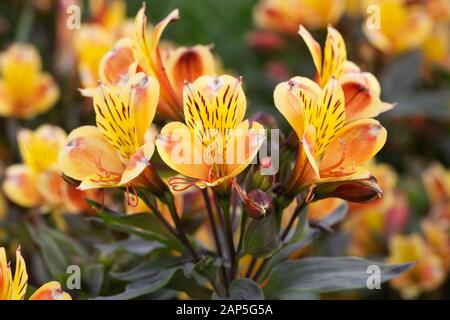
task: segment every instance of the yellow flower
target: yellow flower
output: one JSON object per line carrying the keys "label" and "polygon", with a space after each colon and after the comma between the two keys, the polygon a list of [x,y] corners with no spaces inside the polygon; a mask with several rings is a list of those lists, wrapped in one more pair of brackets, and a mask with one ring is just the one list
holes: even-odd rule
{"label": "yellow flower", "polygon": [[379,10],[380,23],[379,27],[369,27],[370,24],[364,22],[363,30],[370,43],[377,48],[387,54],[394,54],[418,48],[424,41],[430,33],[432,28],[433,23],[431,18],[426,10],[426,7],[419,3],[410,3],[406,0],[373,0],[370,4],[378,6]]}
{"label": "yellow flower", "polygon": [[[0,246],[0,300],[20,300],[24,299],[27,290],[28,276],[25,261],[21,254],[20,249],[17,249],[16,253],[16,257],[14,277],[9,263],[7,262],[5,249]],[[56,280],[45,284],[38,289],[29,299],[32,300],[72,300],[71,296],[62,290],[60,284]]]}
{"label": "yellow flower", "polygon": [[323,53],[321,46],[303,26],[300,26],[299,33],[305,42],[312,56],[317,73],[316,78],[317,83],[323,88],[333,77],[338,80],[342,88],[345,99],[345,112],[347,121],[374,117],[385,111],[392,109],[394,105],[380,101],[380,87],[379,83],[373,74],[361,71],[357,65],[347,59],[347,55],[345,43],[340,33],[332,27],[328,26],[328,32]]}
{"label": "yellow flower", "polygon": [[450,27],[449,23],[443,23],[445,24],[435,26],[431,34],[425,40],[421,48],[427,63],[438,66],[446,70],[450,70]]}
{"label": "yellow flower", "polygon": [[123,86],[109,86],[101,84],[96,90],[93,100],[94,108],[96,115],[96,126],[84,126],[71,131],[67,143],[63,148],[59,156],[59,166],[64,175],[82,182],[78,188],[82,190],[110,187],[137,185],[137,178],[150,170],[149,163],[154,151],[154,142],[145,140],[145,135],[151,124],[155,114],[159,93],[159,86],[156,80],[141,73],[133,75]]}
{"label": "yellow flower", "polygon": [[55,104],[59,97],[59,90],[50,74],[42,72],[41,60],[38,52],[32,45],[21,43],[16,43],[0,54],[0,116],[5,116],[29,119],[40,113],[46,112]]}
{"label": "yellow flower", "polygon": [[215,75],[217,71],[217,64],[210,50],[210,46],[204,46],[198,45],[190,48],[184,47],[167,50],[162,54],[160,47],[160,38],[167,25],[172,21],[179,19],[178,10],[174,10],[164,19],[151,29],[147,29],[147,18],[145,14],[145,3],[136,16],[133,37],[120,39],[113,48],[102,60],[100,66],[100,78],[104,83],[113,84],[119,84],[128,77],[129,71],[141,71],[158,80],[161,90],[158,108],[158,114],[165,119],[178,120],[183,120],[182,99],[182,89],[185,81],[193,81],[203,75]]}
{"label": "yellow flower", "polygon": [[334,78],[322,89],[314,82],[304,77],[295,77],[288,81],[280,84],[276,88],[274,94],[275,105],[287,120],[297,135],[300,141],[296,164],[285,186],[286,195],[294,195],[312,185],[339,182],[345,182],[338,193],[342,196],[342,191],[347,190],[345,183],[361,181],[361,187],[366,186],[370,191],[365,200],[371,199],[379,193],[371,175],[367,170],[359,166],[375,156],[385,143],[387,135],[386,131],[379,122],[373,119],[361,119],[349,122],[342,88]]}
{"label": "yellow flower", "polygon": [[66,134],[61,128],[50,125],[43,125],[35,131],[24,129],[20,130],[18,134],[18,139],[19,149],[23,160],[23,164],[17,164],[10,166],[6,169],[6,175],[3,185],[3,189],[7,197],[12,201],[26,208],[40,207],[42,211],[64,209],[72,213],[76,213],[81,211],[87,207],[82,200],[83,194],[64,182],[59,173],[57,165],[58,155],[59,151],[66,142]]}
{"label": "yellow flower", "polygon": [[391,281],[391,285],[400,291],[401,295],[405,298],[412,299],[416,298],[420,293],[433,291],[443,284],[446,274],[442,260],[433,251],[424,240],[423,238],[416,234],[407,236],[405,235],[396,235],[391,238],[389,243],[390,255],[386,262],[393,264],[411,262],[416,262],[416,265],[409,270]]}
{"label": "yellow flower", "polygon": [[426,240],[437,255],[439,255],[443,261],[446,270],[449,270],[450,266],[450,244],[449,225],[442,224],[438,221],[434,221],[430,219],[426,219],[421,222],[421,228]]}
{"label": "yellow flower", "polygon": [[123,23],[126,19],[126,6],[125,1],[121,0],[89,0],[89,11],[91,18],[91,22],[102,26],[107,30],[111,32],[117,32],[123,25]]}
{"label": "yellow flower", "polygon": [[345,1],[337,0],[326,0],[322,1],[310,0],[263,0],[255,7],[254,14],[254,18],[258,26],[267,29],[294,34],[298,30],[298,25],[303,24],[313,29],[323,28],[330,24],[334,24],[339,20],[343,13],[345,8]]}
{"label": "yellow flower", "polygon": [[190,178],[186,180],[175,178],[170,182],[174,189],[195,184],[200,187],[216,186],[231,179],[243,171],[255,157],[263,141],[262,125],[254,121],[250,128],[249,121],[243,121],[246,109],[246,98],[241,86],[241,80],[227,75],[223,75],[219,77],[203,76],[192,83],[186,83],[184,90],[184,104],[185,124],[180,122],[171,122],[162,129],[156,144],[161,157],[168,166],[183,175]]}

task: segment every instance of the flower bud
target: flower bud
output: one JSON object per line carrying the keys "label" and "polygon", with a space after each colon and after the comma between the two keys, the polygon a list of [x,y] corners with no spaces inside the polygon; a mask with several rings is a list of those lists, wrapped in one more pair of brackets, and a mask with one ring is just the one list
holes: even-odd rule
{"label": "flower bud", "polygon": [[321,183],[313,190],[313,199],[318,200],[331,197],[343,199],[352,202],[368,202],[380,197],[382,192],[375,178],[372,176],[365,179]]}
{"label": "flower bud", "polygon": [[245,200],[245,204],[248,215],[252,218],[256,220],[260,220],[264,218],[272,213],[272,203],[270,198],[267,193],[259,189],[257,189],[250,192]]}
{"label": "flower bud", "polygon": [[271,161],[270,157],[266,157],[262,159],[261,158],[260,168],[255,172],[251,178],[251,183],[252,189],[261,189],[262,191],[266,191],[271,187],[273,179],[273,176],[261,173],[263,169],[266,169],[271,167]]}

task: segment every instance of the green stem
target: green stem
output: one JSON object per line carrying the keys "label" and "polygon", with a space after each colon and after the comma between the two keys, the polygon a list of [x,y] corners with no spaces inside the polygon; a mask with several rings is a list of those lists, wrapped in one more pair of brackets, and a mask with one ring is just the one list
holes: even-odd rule
{"label": "green stem", "polygon": [[236,253],[234,245],[230,211],[228,198],[220,197],[216,197],[216,201],[217,211],[223,216],[225,224],[225,231],[228,244],[228,248],[230,259],[230,265],[231,263],[230,272],[230,282],[235,278],[236,269]]}
{"label": "green stem", "polygon": [[22,10],[16,30],[15,39],[15,41],[20,42],[24,42],[28,39],[30,31],[32,27],[34,18],[34,12],[33,5],[31,1],[32,0],[27,0],[23,9]]}
{"label": "green stem", "polygon": [[173,220],[181,242],[184,244],[194,259],[195,262],[199,262],[200,258],[196,252],[192,245],[188,239],[184,230],[176,209],[174,199],[172,194],[170,192],[170,196],[167,196],[166,198],[168,207]]}

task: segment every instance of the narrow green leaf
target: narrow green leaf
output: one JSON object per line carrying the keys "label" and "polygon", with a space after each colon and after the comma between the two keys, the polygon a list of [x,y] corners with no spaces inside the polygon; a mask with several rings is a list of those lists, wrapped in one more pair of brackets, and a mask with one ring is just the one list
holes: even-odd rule
{"label": "narrow green leaf", "polygon": [[274,214],[260,221],[251,219],[248,225],[243,239],[241,256],[249,254],[255,257],[262,258],[269,256],[279,249],[281,246],[281,241],[278,232],[276,217]]}

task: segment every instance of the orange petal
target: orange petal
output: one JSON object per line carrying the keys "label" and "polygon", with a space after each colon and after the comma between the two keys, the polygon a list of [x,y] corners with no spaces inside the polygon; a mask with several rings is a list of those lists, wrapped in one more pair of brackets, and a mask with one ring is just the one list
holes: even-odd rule
{"label": "orange petal", "polygon": [[185,176],[193,178],[207,181],[209,177],[209,169],[203,160],[203,149],[201,144],[196,137],[191,134],[191,130],[184,124],[180,122],[172,122],[164,126],[156,142],[157,149],[160,156],[165,163],[174,170]]}
{"label": "orange petal", "polygon": [[340,167],[352,166],[361,164],[373,158],[384,145],[387,137],[387,131],[383,128],[379,122],[373,119],[361,119],[344,126],[329,145],[322,159],[320,166],[321,170],[338,165]]}
{"label": "orange petal", "polygon": [[320,178],[320,175],[318,165],[318,159],[315,148],[316,132],[315,127],[312,125],[308,125],[305,130],[305,132],[302,140],[303,148],[306,154],[310,164],[314,171],[317,177]]}
{"label": "orange petal", "polygon": [[24,297],[26,292],[28,279],[28,275],[27,273],[25,261],[22,256],[21,252],[19,247],[16,251],[16,260],[15,265],[16,263],[13,282],[14,289],[14,293],[15,297],[12,298],[15,300],[22,300]]}
{"label": "orange petal", "polygon": [[128,38],[123,38],[116,43],[114,48],[106,54],[100,62],[99,71],[100,80],[104,83],[109,84],[116,84],[123,83],[128,75],[128,71],[130,67],[134,62],[133,49],[132,39]]}
{"label": "orange petal", "polygon": [[192,82],[202,75],[212,75],[216,74],[214,57],[211,52],[210,46],[198,45],[190,48],[184,47],[178,48],[170,54],[167,64],[167,71],[170,80],[176,91],[178,96],[182,96],[183,88],[185,81]]}
{"label": "orange petal", "polygon": [[114,181],[115,180],[119,181],[122,172],[124,168],[116,152],[96,126],[83,126],[72,131],[68,138],[68,142],[59,154],[59,168],[64,174],[76,180],[83,180],[87,177],[94,175],[105,177],[106,180]]}
{"label": "orange petal", "polygon": [[53,77],[49,74],[45,73],[40,76],[38,81],[38,85],[34,99],[34,104],[37,112],[41,113],[46,111],[53,107],[59,98],[60,92],[58,87],[55,82]]}
{"label": "orange petal", "polygon": [[340,81],[345,97],[345,107],[346,121],[349,122],[359,119],[376,117],[381,113],[392,109],[395,105],[383,102],[380,99],[380,86],[376,78],[371,73],[361,72],[349,72],[344,74]]}
{"label": "orange petal", "polygon": [[6,90],[4,82],[0,79],[0,116],[7,116],[11,115],[12,111],[12,105],[11,98],[9,95],[7,90]]}
{"label": "orange petal", "polygon": [[155,146],[153,142],[148,142],[141,147],[131,156],[129,161],[122,175],[120,182],[121,185],[125,185],[140,175],[145,168],[150,164],[150,160],[155,150]]}
{"label": "orange petal", "polygon": [[67,293],[63,291],[59,282],[55,281],[51,281],[43,285],[38,289],[34,292],[34,294],[28,299],[31,300],[72,300],[71,296]]}
{"label": "orange petal", "polygon": [[10,200],[19,205],[25,207],[29,207],[29,208],[38,206],[42,203],[42,198],[38,191],[36,184],[36,177],[31,169],[24,165],[16,164],[18,165],[13,165],[7,168],[3,185],[3,189],[6,195]]}
{"label": "orange petal", "polygon": [[307,29],[300,25],[299,29],[299,33],[305,42],[312,56],[314,64],[318,73],[320,73],[322,68],[322,49],[320,45],[307,30]]}

